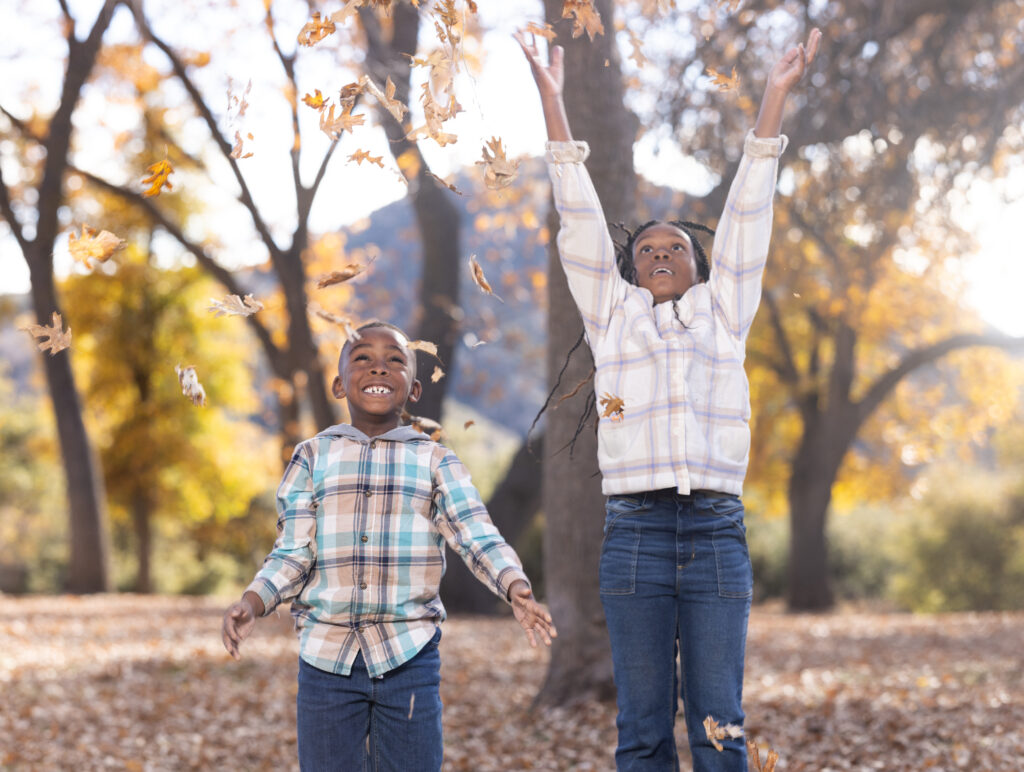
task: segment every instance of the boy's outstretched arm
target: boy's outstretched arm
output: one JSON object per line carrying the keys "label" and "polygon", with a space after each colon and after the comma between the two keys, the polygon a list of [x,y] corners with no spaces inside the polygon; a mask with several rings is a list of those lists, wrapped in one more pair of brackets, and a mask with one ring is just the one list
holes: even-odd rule
{"label": "boy's outstretched arm", "polygon": [[517,580],[510,586],[508,594],[513,610],[514,616],[525,631],[531,647],[537,647],[536,635],[546,644],[551,646],[551,639],[557,637],[557,632],[549,612],[534,600],[532,591],[527,583],[521,580]]}
{"label": "boy's outstretched arm", "polygon": [[546,65],[542,62],[536,41],[536,36],[532,35],[529,44],[526,39],[526,33],[519,29],[513,35],[521,47],[530,65],[541,99],[549,141],[571,141],[572,137],[565,111],[562,95],[564,79],[563,58],[563,49],[559,46],[552,47],[550,51],[550,62]]}
{"label": "boy's outstretched arm", "polygon": [[237,660],[241,659],[239,648],[240,644],[253,630],[257,618],[263,615],[265,609],[262,599],[255,593],[251,591],[246,591],[241,599],[233,604],[226,610],[222,622],[222,641],[226,649],[233,658]]}
{"label": "boy's outstretched arm", "polygon": [[801,79],[816,55],[821,37],[820,29],[814,28],[809,36],[806,48],[803,43],[789,50],[774,66],[769,75],[754,131],[755,136],[763,138],[777,137],[780,133],[786,99],[789,93]]}

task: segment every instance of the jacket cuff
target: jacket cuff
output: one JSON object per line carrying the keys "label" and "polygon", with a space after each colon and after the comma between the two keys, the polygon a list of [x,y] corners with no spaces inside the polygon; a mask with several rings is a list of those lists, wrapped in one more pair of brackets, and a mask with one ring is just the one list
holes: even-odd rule
{"label": "jacket cuff", "polygon": [[547,141],[545,145],[545,160],[549,163],[577,163],[585,161],[588,157],[590,152],[588,143],[584,141]]}
{"label": "jacket cuff", "polygon": [[777,137],[772,137],[764,138],[755,136],[753,129],[750,129],[746,136],[744,146],[744,153],[749,156],[754,157],[779,157],[788,145],[788,137],[783,134]]}

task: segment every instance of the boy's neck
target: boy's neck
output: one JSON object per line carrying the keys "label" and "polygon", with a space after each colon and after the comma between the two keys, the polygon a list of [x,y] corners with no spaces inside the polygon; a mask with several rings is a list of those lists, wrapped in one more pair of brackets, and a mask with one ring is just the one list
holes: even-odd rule
{"label": "boy's neck", "polygon": [[378,421],[366,420],[365,418],[357,419],[352,419],[351,425],[367,436],[373,438],[384,434],[400,426],[400,419],[395,416],[391,416]]}

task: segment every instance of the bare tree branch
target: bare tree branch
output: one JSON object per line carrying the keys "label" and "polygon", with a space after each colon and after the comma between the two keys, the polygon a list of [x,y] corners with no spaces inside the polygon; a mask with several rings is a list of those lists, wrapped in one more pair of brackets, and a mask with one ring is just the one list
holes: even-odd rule
{"label": "bare tree branch", "polygon": [[7,186],[3,178],[2,169],[2,164],[0,164],[0,214],[2,214],[12,232],[20,247],[24,256],[28,256],[29,243],[24,234],[21,226],[14,213]]}
{"label": "bare tree branch", "polygon": [[788,336],[782,323],[781,313],[773,293],[766,289],[763,294],[764,303],[769,312],[770,321],[782,355],[782,361],[777,363],[775,368],[784,381],[795,387],[797,386],[800,380],[800,375],[794,359]]}

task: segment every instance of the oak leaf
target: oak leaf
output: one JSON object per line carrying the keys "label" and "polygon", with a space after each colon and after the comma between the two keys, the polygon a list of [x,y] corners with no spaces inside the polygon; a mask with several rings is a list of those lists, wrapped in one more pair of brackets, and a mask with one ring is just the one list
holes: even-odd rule
{"label": "oak leaf", "polygon": [[576,38],[586,32],[592,42],[596,35],[604,34],[604,28],[599,14],[593,5],[593,0],[565,0],[563,5],[562,18],[573,18],[572,38]]}
{"label": "oak leaf", "polygon": [[167,159],[163,159],[146,168],[150,175],[141,181],[150,186],[143,194],[144,197],[150,197],[158,195],[164,187],[169,190],[173,189],[173,185],[168,178],[170,174],[174,172],[173,167]]}
{"label": "oak leaf", "polygon": [[518,171],[519,161],[508,161],[500,138],[492,137],[483,148],[483,160],[476,163],[485,166],[484,182],[489,189],[496,190],[506,188],[514,181]]}
{"label": "oak leaf", "polygon": [[306,305],[308,311],[325,320],[340,326],[343,328],[347,339],[352,340],[356,340],[361,337],[349,318],[339,316],[327,311],[314,302],[310,302]]}
{"label": "oak leaf", "polygon": [[483,292],[494,297],[503,302],[499,296],[494,293],[492,287],[488,282],[481,267],[477,261],[475,255],[471,255],[469,263],[473,280]]}
{"label": "oak leaf", "polygon": [[80,238],[73,230],[69,235],[69,251],[73,259],[83,264],[87,267],[92,267],[91,261],[103,262],[111,257],[113,253],[124,246],[124,241],[109,231],[102,230],[98,233],[88,225],[83,224]]}
{"label": "oak leaf", "polygon": [[229,294],[224,299],[219,301],[211,297],[211,304],[207,311],[214,312],[216,316],[230,315],[247,316],[254,314],[263,309],[263,304],[253,298],[253,294],[247,294],[244,299],[234,294]]}
{"label": "oak leaf", "polygon": [[369,263],[365,265],[357,263],[349,263],[340,269],[321,276],[317,279],[317,288],[322,289],[329,286],[347,281],[362,273],[368,267]]}
{"label": "oak leaf", "polygon": [[28,332],[36,338],[38,347],[42,351],[49,351],[51,356],[71,346],[71,329],[62,330],[63,322],[61,315],[54,310],[51,319],[51,326],[46,326],[35,324],[29,325],[20,329]]}
{"label": "oak leaf", "polygon": [[712,84],[718,87],[719,91],[732,91],[738,88],[740,80],[736,72],[736,68],[732,67],[731,77],[719,72],[713,68],[707,67],[707,73],[712,79]]}
{"label": "oak leaf", "polygon": [[303,103],[319,111],[321,111],[327,106],[323,95],[319,89],[315,89],[313,95],[305,94],[302,99]]}
{"label": "oak leaf", "polygon": [[311,47],[326,37],[332,34],[336,31],[335,23],[330,19],[322,19],[320,12],[314,12],[312,19],[305,24],[296,39],[300,45]]}
{"label": "oak leaf", "polygon": [[352,105],[345,107],[339,115],[335,117],[335,105],[331,104],[328,110],[321,110],[320,129],[333,140],[338,138],[344,130],[351,132],[355,126],[363,125],[365,121],[365,115],[361,114],[355,115],[351,113]]}
{"label": "oak leaf", "polygon": [[410,351],[422,351],[433,357],[438,358],[437,345],[432,342],[424,340],[415,340],[409,342],[407,346]]}
{"label": "oak leaf", "polygon": [[369,151],[358,149],[348,157],[348,161],[353,161],[360,165],[365,161],[375,164],[384,169],[383,156],[371,156]]}
{"label": "oak leaf", "polygon": [[401,123],[408,109],[401,101],[394,98],[396,86],[389,75],[387,78],[383,92],[369,76],[365,75],[359,81],[365,90],[375,97],[380,103],[394,118],[397,122]]}
{"label": "oak leaf", "polygon": [[550,43],[557,37],[557,33],[550,24],[544,23],[541,25],[534,22],[528,22],[524,30],[526,32],[545,39]]}
{"label": "oak leaf", "polygon": [[756,772],[774,772],[779,758],[778,752],[769,747],[767,756],[763,765],[760,756],[760,750],[755,741],[748,739],[746,743],[748,752],[748,756],[754,763]]}
{"label": "oak leaf", "polygon": [[623,420],[624,416],[624,402],[622,398],[606,392],[600,399],[599,403],[605,409],[600,416],[609,418],[613,421]]}
{"label": "oak leaf", "polygon": [[175,371],[179,380],[183,395],[187,396],[192,402],[194,406],[206,406],[206,396],[204,388],[199,382],[195,367],[190,365],[183,368],[179,365],[175,365]]}
{"label": "oak leaf", "polygon": [[707,738],[719,753],[724,749],[719,740],[727,738],[731,738],[735,739],[743,736],[743,731],[741,727],[731,724],[720,726],[717,721],[710,714],[704,719],[703,724]]}

